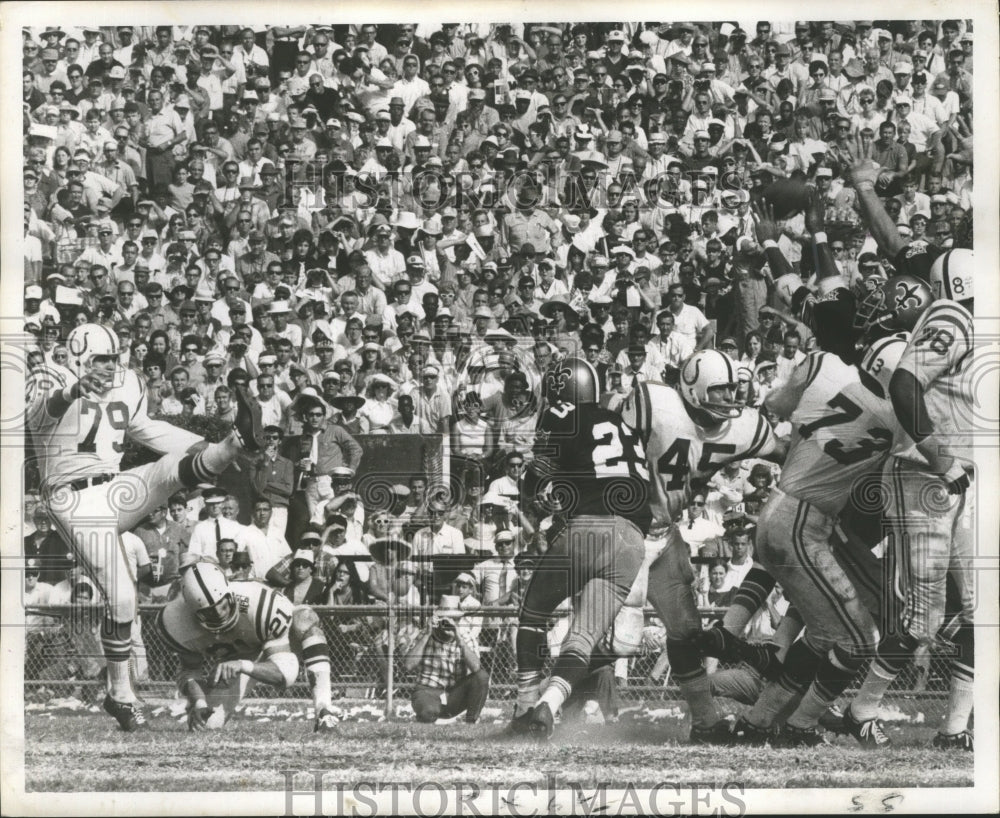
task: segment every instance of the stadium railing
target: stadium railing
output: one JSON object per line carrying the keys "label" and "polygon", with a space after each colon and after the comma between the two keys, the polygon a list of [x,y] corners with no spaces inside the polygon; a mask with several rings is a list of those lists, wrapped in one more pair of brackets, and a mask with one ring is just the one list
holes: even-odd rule
{"label": "stadium railing", "polygon": [[[418,628],[431,618],[435,608],[379,605],[313,606],[321,621],[330,646],[333,667],[332,684],[335,699],[384,701],[387,719],[395,713],[394,703],[408,698],[413,676],[403,672],[401,658]],[[103,696],[103,659],[100,640],[102,606],[88,605],[27,607],[28,617],[50,617],[48,621],[29,618],[24,671],[26,700],[44,700],[50,696],[71,694],[83,699]],[[647,610],[643,644],[638,654],[627,660],[627,676],[618,679],[619,694],[626,705],[662,706],[681,702],[680,692],[672,680],[665,655],[665,635],[653,610]],[[479,639],[483,665],[490,675],[490,703],[512,703],[516,693],[516,670],[512,640],[518,612],[508,607],[483,607],[461,621],[483,625]],[[947,656],[930,654],[915,661],[893,685],[885,705],[909,718],[923,717],[930,723],[945,711],[948,683]],[[142,647],[133,650],[132,669],[140,695],[174,698],[177,659],[152,625],[161,605],[141,605],[140,612]],[[303,670],[297,682],[283,692],[260,684],[253,688],[248,698],[310,698]],[[706,623],[724,614],[724,609],[700,608]]]}

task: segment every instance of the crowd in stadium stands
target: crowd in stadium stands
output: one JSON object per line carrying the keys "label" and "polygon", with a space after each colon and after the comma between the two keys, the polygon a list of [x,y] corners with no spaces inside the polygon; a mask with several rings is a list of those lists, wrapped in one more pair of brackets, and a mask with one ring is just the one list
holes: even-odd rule
{"label": "crowd in stadium stands", "polygon": [[[772,276],[762,248],[775,241],[803,283],[815,274],[803,213],[772,212],[759,192],[776,180],[805,184],[822,203],[832,250],[847,285],[862,296],[893,271],[861,220],[845,168],[868,157],[884,168],[876,188],[901,235],[947,247],[967,239],[971,229],[972,31],[965,21],[495,24],[41,27],[23,31],[24,328],[32,336],[27,365],[66,363],[66,332],[86,321],[116,332],[128,366],[144,377],[149,413],[189,428],[227,427],[235,419],[234,386],[246,385],[259,401],[266,427],[266,450],[242,457],[214,487],[174,496],[124,539],[145,602],[164,602],[186,558],[215,557],[230,577],[263,579],[298,603],[338,606],[378,601],[417,606],[447,593],[461,610],[518,604],[536,556],[544,553],[547,522],[532,501],[530,470],[543,373],[556,359],[578,353],[596,366],[605,407],[617,409],[638,381],[675,382],[681,362],[696,349],[718,348],[738,366],[741,400],[756,407],[816,343]],[[703,605],[722,608],[752,562],[751,526],[779,472],[769,464],[744,461],[722,469],[682,516],[681,533],[705,565],[698,590]],[[42,505],[26,502],[25,602],[39,604],[99,599],[100,594],[76,569]],[[359,489],[365,443],[376,435],[437,436],[448,445],[371,497]],[[333,619],[335,662],[349,662],[359,652],[385,660],[386,621],[360,615]],[[464,617],[461,641],[512,657],[509,621]],[[763,638],[787,606],[778,589],[758,627]],[[394,620],[401,654],[418,632],[412,616]],[[780,437],[791,434],[787,422],[770,417]]]}

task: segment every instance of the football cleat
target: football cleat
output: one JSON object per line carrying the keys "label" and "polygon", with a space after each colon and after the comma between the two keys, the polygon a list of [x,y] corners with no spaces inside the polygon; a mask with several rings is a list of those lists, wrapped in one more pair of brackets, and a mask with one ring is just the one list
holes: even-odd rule
{"label": "football cleat", "polygon": [[842,717],[842,723],[847,732],[855,738],[862,746],[873,749],[883,748],[891,745],[892,741],[885,731],[884,724],[880,719],[876,718],[865,720],[856,720],[849,706]]}
{"label": "football cleat", "polygon": [[234,386],[233,390],[237,406],[237,412],[234,427],[241,444],[246,451],[253,453],[263,450],[263,426],[260,406],[251,396],[246,386]]}
{"label": "football cleat", "polygon": [[732,743],[732,723],[727,719],[723,718],[708,727],[700,727],[692,725],[689,738],[690,744],[711,745],[728,745]]}
{"label": "football cleat", "polygon": [[136,732],[148,728],[149,726],[141,707],[137,702],[121,702],[114,700],[109,693],[103,700],[103,708],[106,712],[117,720],[122,730],[126,732]]}
{"label": "football cleat", "polygon": [[523,736],[529,733],[529,726],[532,718],[533,710],[528,710],[518,716],[514,716],[508,724],[506,728],[505,733],[510,736]]}
{"label": "football cleat", "polygon": [[773,746],[782,748],[815,747],[828,743],[823,730],[818,727],[798,728],[786,723],[782,728],[773,741]]}
{"label": "football cleat", "polygon": [[753,725],[744,717],[740,717],[732,728],[731,743],[735,745],[758,746],[765,746],[774,742],[777,732],[776,727],[764,728]]}
{"label": "football cleat", "polygon": [[338,722],[337,718],[330,710],[324,709],[318,713],[314,726],[314,732],[332,732],[335,728]]}
{"label": "football cleat", "polygon": [[970,752],[974,752],[974,736],[967,730],[954,734],[949,734],[937,733],[932,741],[932,746],[937,749],[946,750],[950,751],[955,750]]}
{"label": "football cleat", "polygon": [[541,741],[546,741],[550,739],[554,731],[554,718],[548,703],[541,702],[531,711],[528,723],[528,733],[533,737]]}

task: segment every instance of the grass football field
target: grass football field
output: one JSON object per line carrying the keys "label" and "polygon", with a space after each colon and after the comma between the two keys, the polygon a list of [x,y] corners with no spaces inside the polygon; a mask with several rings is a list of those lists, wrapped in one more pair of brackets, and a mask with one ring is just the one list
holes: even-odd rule
{"label": "grass football field", "polygon": [[543,781],[548,774],[585,785],[627,782],[638,787],[664,782],[737,782],[746,788],[877,787],[959,787],[973,784],[973,756],[968,753],[946,753],[930,748],[931,725],[904,723],[887,725],[894,747],[884,751],[865,751],[849,737],[831,736],[828,746],[806,749],[693,746],[687,744],[687,722],[678,706],[641,707],[624,713],[619,723],[606,725],[579,723],[559,725],[552,741],[544,746],[503,737],[507,708],[488,706],[480,723],[416,724],[405,701],[398,706],[399,720],[385,722],[378,702],[337,703],[342,720],[334,733],[314,734],[311,713],[303,702],[252,701],[220,731],[188,733],[180,702],[162,702],[154,711],[149,732],[127,736],[94,705],[72,704],[28,705],[25,717],[25,785],[28,792],[163,791],[285,791],[285,770],[321,770],[337,781],[433,781],[444,787],[471,781],[483,787],[508,785],[514,781]]}

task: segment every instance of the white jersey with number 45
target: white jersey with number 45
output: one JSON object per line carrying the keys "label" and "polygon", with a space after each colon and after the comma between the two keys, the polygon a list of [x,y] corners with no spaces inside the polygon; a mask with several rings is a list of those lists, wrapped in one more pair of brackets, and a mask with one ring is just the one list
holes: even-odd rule
{"label": "white jersey with number 45", "polygon": [[898,429],[890,402],[875,392],[883,392],[877,381],[870,387],[863,384],[858,369],[845,363],[836,355],[826,352],[813,352],[799,365],[782,388],[768,395],[765,404],[779,416],[791,418],[793,434],[778,486],[786,494],[809,503],[830,516],[836,516],[847,503],[856,482],[866,475],[879,475]]}
{"label": "white jersey with number 45", "polygon": [[235,627],[223,633],[217,633],[206,629],[180,595],[163,607],[158,619],[160,631],[168,645],[178,654],[197,654],[217,663],[232,660],[256,660],[260,657],[290,651],[289,634],[294,606],[293,602],[278,591],[256,581],[235,581],[228,583],[240,612]]}
{"label": "white jersey with number 45", "polygon": [[775,438],[769,423],[754,409],[745,407],[739,417],[725,421],[713,429],[707,430],[695,423],[689,414],[681,396],[672,386],[654,382],[647,382],[638,385],[627,398],[622,409],[622,416],[626,424],[636,430],[644,444],[652,479],[651,505],[656,524],[663,525],[673,521],[690,501],[690,480],[706,480],[728,462],[754,457],[765,457],[775,450]]}

